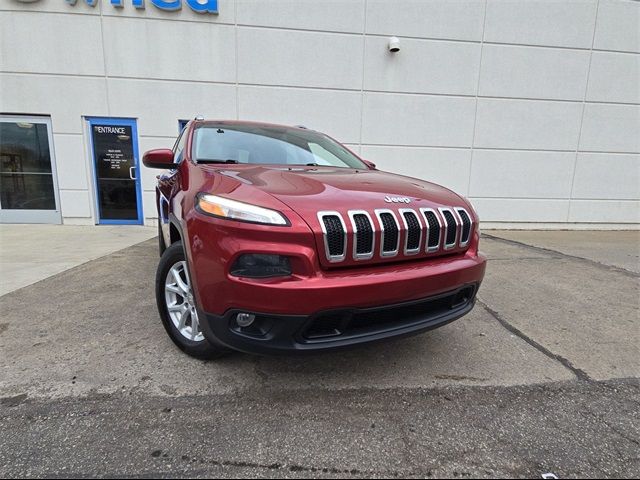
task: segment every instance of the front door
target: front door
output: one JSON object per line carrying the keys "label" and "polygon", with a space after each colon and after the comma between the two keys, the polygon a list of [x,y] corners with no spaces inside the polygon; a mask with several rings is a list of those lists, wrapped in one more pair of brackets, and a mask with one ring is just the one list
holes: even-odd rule
{"label": "front door", "polygon": [[132,119],[90,118],[89,123],[91,146],[93,156],[95,179],[96,201],[99,224],[143,224],[141,201],[140,170],[139,166],[136,121]]}

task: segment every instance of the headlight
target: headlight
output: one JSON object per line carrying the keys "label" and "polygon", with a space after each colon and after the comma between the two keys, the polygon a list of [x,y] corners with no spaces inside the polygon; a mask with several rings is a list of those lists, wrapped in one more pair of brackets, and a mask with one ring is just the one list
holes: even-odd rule
{"label": "headlight", "polygon": [[272,225],[289,226],[289,221],[280,212],[273,210],[209,194],[199,193],[196,199],[197,207],[201,212],[212,216],[246,222]]}

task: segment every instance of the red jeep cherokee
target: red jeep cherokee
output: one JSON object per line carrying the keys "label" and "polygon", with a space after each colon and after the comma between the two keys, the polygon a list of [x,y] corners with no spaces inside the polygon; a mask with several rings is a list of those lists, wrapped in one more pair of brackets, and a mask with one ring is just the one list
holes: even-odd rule
{"label": "red jeep cherokee", "polygon": [[156,277],[156,300],[163,323],[173,341],[188,354],[210,359],[230,349],[259,354],[321,351],[419,333],[448,323],[470,312],[484,274],[486,258],[478,252],[479,235],[477,215],[467,200],[445,188],[421,180],[383,172],[326,135],[304,128],[257,123],[193,120],[185,128],[173,148],[148,151],[143,160],[147,167],[171,170],[158,178],[157,196],[161,258]]}

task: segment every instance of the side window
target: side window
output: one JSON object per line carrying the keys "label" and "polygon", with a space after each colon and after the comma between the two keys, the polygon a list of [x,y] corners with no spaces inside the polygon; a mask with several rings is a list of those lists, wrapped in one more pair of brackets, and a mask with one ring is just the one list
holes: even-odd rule
{"label": "side window", "polygon": [[179,164],[182,160],[183,156],[183,152],[185,145],[187,137],[187,130],[188,129],[184,128],[174,147],[174,163]]}

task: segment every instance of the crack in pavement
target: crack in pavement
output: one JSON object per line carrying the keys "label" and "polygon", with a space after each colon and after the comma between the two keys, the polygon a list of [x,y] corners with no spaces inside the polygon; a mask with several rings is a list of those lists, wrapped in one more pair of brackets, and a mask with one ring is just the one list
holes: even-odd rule
{"label": "crack in pavement", "polygon": [[558,256],[569,259],[580,261],[599,268],[618,272],[626,276],[633,278],[640,278],[640,274],[617,266],[607,264],[586,258],[543,247],[532,245],[518,241],[495,236],[490,234],[482,233],[482,237],[492,240],[533,250],[553,255],[557,258]]}
{"label": "crack in pavement", "polygon": [[[299,472],[334,474],[338,475],[365,476],[369,477],[373,475],[393,476],[396,477],[402,474],[398,472],[392,471],[374,471],[376,470],[365,471],[353,468],[354,469],[323,466],[324,467],[309,466],[305,466],[297,464],[282,464],[280,463],[266,464],[245,461],[219,460],[212,460],[192,458],[182,454],[181,460],[214,466],[241,468],[249,468],[265,470],[287,470],[293,473],[301,473]],[[172,457],[163,455],[161,459],[169,461]]]}
{"label": "crack in pavement", "polygon": [[624,432],[621,431],[616,427],[610,424],[603,416],[599,415],[591,410],[587,408],[587,409],[584,413],[589,415],[607,427],[611,431],[618,435],[620,437],[639,447],[640,447],[640,442],[639,440],[629,436]]}
{"label": "crack in pavement", "polygon": [[496,311],[490,307],[483,300],[476,296],[476,301],[495,319],[508,331],[518,337],[537,350],[549,358],[560,363],[562,365],[576,376],[578,380],[589,382],[593,382],[593,379],[583,370],[576,367],[567,359],[559,355],[552,352],[541,344],[534,340],[505,319]]}

